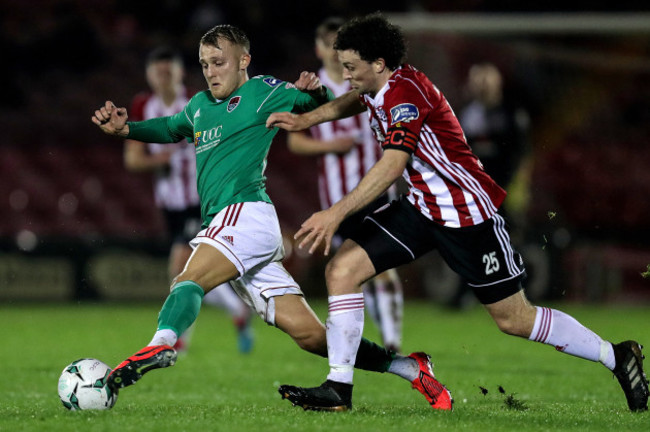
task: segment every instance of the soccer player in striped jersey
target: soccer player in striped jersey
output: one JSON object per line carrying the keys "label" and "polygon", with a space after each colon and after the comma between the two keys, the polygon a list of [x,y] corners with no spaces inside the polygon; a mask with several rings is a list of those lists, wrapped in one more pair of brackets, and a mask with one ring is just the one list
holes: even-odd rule
{"label": "soccer player in striped jersey", "polygon": [[[318,182],[320,202],[322,209],[329,208],[354,188],[381,156],[381,150],[363,114],[313,126],[310,130],[311,136],[303,132],[291,132],[288,137],[288,145],[291,151],[300,154],[318,156]],[[403,303],[403,295],[401,282],[395,269],[389,269],[364,284],[363,289],[366,308],[380,330],[383,344],[386,348],[397,352],[401,351]],[[343,79],[343,68],[333,47],[337,31],[344,22],[341,18],[328,18],[316,28],[315,47],[316,54],[323,64],[318,73],[321,83],[330,88],[335,96],[341,96],[350,90],[349,83]],[[391,197],[396,197],[395,185],[388,192],[380,197],[363,210],[348,218],[339,227],[333,241],[337,247],[356,230],[366,215],[388,203]]]}
{"label": "soccer player in striped jersey", "polygon": [[325,269],[329,297],[329,312],[327,322],[328,355],[330,371],[325,382],[319,387],[307,388],[284,385],[278,390],[294,404],[327,407],[342,403],[334,397],[328,399],[322,395],[337,395],[351,404],[353,376],[352,364],[363,329],[364,298],[359,284],[380,272],[411,261],[433,249],[437,249],[452,269],[465,278],[479,300],[503,332],[553,346],[559,351],[602,364],[614,372],[625,394],[629,409],[633,411],[647,410],[648,382],[643,371],[641,345],[630,340],[616,344],[608,342],[562,311],[530,304],[520,284],[525,272],[521,256],[512,248],[505,222],[498,210],[506,194],[485,172],[478,158],[471,152],[457,119],[444,96],[423,73],[404,62],[406,51],[403,33],[378,13],[350,21],[339,30],[335,44],[352,91],[306,114],[275,113],[268,117],[267,125],[294,131],[368,110],[371,125],[383,147],[383,155],[354,190],[328,209],[312,215],[296,234],[301,247],[308,246],[311,253],[324,243],[325,255],[329,254],[332,237],[341,222],[349,215],[360,210],[379,196],[401,175],[409,183],[409,193],[405,198],[366,218],[362,229],[343,244]]}
{"label": "soccer player in striped jersey", "polygon": [[[124,160],[126,168],[133,172],[151,172],[154,177],[154,196],[156,204],[162,211],[171,243],[168,267],[170,281],[182,271],[192,251],[189,242],[201,229],[201,219],[199,199],[196,187],[196,164],[193,143],[185,139],[173,144],[146,143],[127,138],[124,149]],[[183,83],[185,71],[181,54],[170,47],[160,46],[150,52],[146,61],[146,79],[151,91],[138,93],[133,99],[130,114],[132,121],[137,121],[172,115],[182,110],[189,100],[188,92]],[[204,298],[205,303],[226,309],[232,318],[238,335],[238,348],[241,353],[249,353],[253,345],[253,336],[250,323],[252,316],[250,309],[234,292],[229,284],[223,284],[210,291]],[[188,347],[191,328],[178,339],[174,348],[178,351],[185,351]]]}
{"label": "soccer player in striped jersey", "polygon": [[[266,191],[264,172],[271,143],[278,130],[266,128],[266,119],[270,113],[284,110],[306,112],[333,98],[331,92],[322,86],[316,74],[303,72],[293,85],[268,75],[249,78],[247,70],[251,60],[250,43],[245,33],[231,25],[218,25],[202,36],[199,48],[199,60],[209,89],[195,94],[178,114],[136,122],[127,122],[128,117],[126,108],[118,108],[109,100],[90,119],[104,132],[110,135],[146,142],[174,143],[188,136],[193,137],[197,166],[197,189],[200,198],[203,228],[190,243],[194,249],[182,272],[173,280],[171,291],[158,315],[158,327],[148,345],[118,365],[107,378],[108,385],[115,390],[134,384],[148,371],[173,365],[177,355],[173,347],[178,337],[196,320],[204,294],[224,283],[230,283],[240,297],[255,310],[262,319],[285,332],[303,349],[321,356],[327,356],[326,328],[306,302],[299,286],[282,266],[284,250],[277,214]],[[357,367],[378,372],[389,372],[407,380],[430,400],[432,393],[438,401],[431,407],[451,410],[451,399],[447,390],[433,377],[429,357],[422,352],[402,357],[365,339],[361,339],[354,361]],[[342,399],[332,410],[346,410],[352,406]]]}

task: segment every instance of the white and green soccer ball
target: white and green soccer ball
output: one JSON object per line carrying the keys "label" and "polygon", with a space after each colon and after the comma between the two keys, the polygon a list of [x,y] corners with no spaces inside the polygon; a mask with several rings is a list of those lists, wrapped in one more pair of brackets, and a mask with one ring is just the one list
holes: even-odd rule
{"label": "white and green soccer ball", "polygon": [[100,360],[89,358],[84,358],[73,362],[64,368],[59,379],[58,386],[58,393],[64,407],[70,410],[103,410],[112,408],[116,401],[118,396],[117,392],[113,392],[107,385],[107,379],[112,369]]}

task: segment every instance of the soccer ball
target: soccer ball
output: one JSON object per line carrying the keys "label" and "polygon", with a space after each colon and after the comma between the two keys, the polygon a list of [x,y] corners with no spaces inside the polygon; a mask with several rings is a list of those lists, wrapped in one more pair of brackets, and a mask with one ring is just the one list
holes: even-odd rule
{"label": "soccer ball", "polygon": [[113,392],[107,385],[107,379],[112,369],[100,360],[88,358],[84,358],[75,361],[64,368],[59,379],[58,386],[58,393],[64,407],[70,410],[103,410],[112,408],[116,401],[118,396],[117,392]]}

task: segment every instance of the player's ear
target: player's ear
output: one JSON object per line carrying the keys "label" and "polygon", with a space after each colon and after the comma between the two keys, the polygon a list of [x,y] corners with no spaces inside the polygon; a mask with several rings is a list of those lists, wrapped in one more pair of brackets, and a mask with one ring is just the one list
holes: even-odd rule
{"label": "player's ear", "polygon": [[379,74],[383,72],[386,68],[386,64],[384,59],[382,58],[378,58],[372,62],[372,66],[375,73]]}
{"label": "player's ear", "polygon": [[240,58],[240,70],[242,70],[247,69],[251,61],[251,55],[248,53],[243,53]]}

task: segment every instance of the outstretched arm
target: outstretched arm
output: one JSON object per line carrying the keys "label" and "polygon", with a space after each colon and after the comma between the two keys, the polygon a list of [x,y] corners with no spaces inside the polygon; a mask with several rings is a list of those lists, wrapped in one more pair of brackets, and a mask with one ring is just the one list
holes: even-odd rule
{"label": "outstretched arm", "polygon": [[301,114],[295,114],[288,112],[272,113],[268,118],[266,124],[268,128],[276,127],[290,131],[297,131],[306,129],[314,125],[358,114],[365,110],[364,105],[359,101],[357,92],[352,90],[343,95],[319,107],[312,111]]}
{"label": "outstretched arm", "polygon": [[299,248],[311,245],[308,252],[313,253],[321,243],[325,244],[324,254],[328,255],[330,250],[332,237],[343,220],[350,215],[364,208],[386,191],[403,172],[411,154],[400,150],[387,149],[380,160],[373,166],[363,178],[357,187],[328,209],[315,213],[303,223],[299,231],[293,237],[299,241]]}
{"label": "outstretched arm", "polygon": [[125,142],[123,158],[126,169],[132,172],[148,172],[163,169],[169,166],[172,153],[172,151],[164,151],[156,153],[150,153],[147,151],[145,143],[137,140],[127,139]]}
{"label": "outstretched arm", "polygon": [[287,143],[290,151],[297,154],[306,155],[319,155],[329,153],[338,153],[343,154],[348,152],[355,145],[355,140],[351,137],[342,137],[329,140],[320,140],[310,137],[307,133],[301,132],[292,132],[288,134]]}
{"label": "outstretched arm", "polygon": [[137,141],[155,143],[175,143],[183,139],[193,135],[193,128],[187,117],[187,114],[185,110],[171,116],[154,118],[142,121],[132,122],[127,122],[127,112],[126,108],[118,108],[110,101],[106,101],[104,106],[95,111],[94,116],[90,119],[104,132],[110,135],[124,137]]}
{"label": "outstretched arm", "polygon": [[117,108],[112,101],[106,101],[104,106],[95,111],[95,115],[90,119],[94,123],[105,133],[111,135],[125,137],[129,134],[129,127],[126,123],[128,116],[126,108],[121,107]]}

